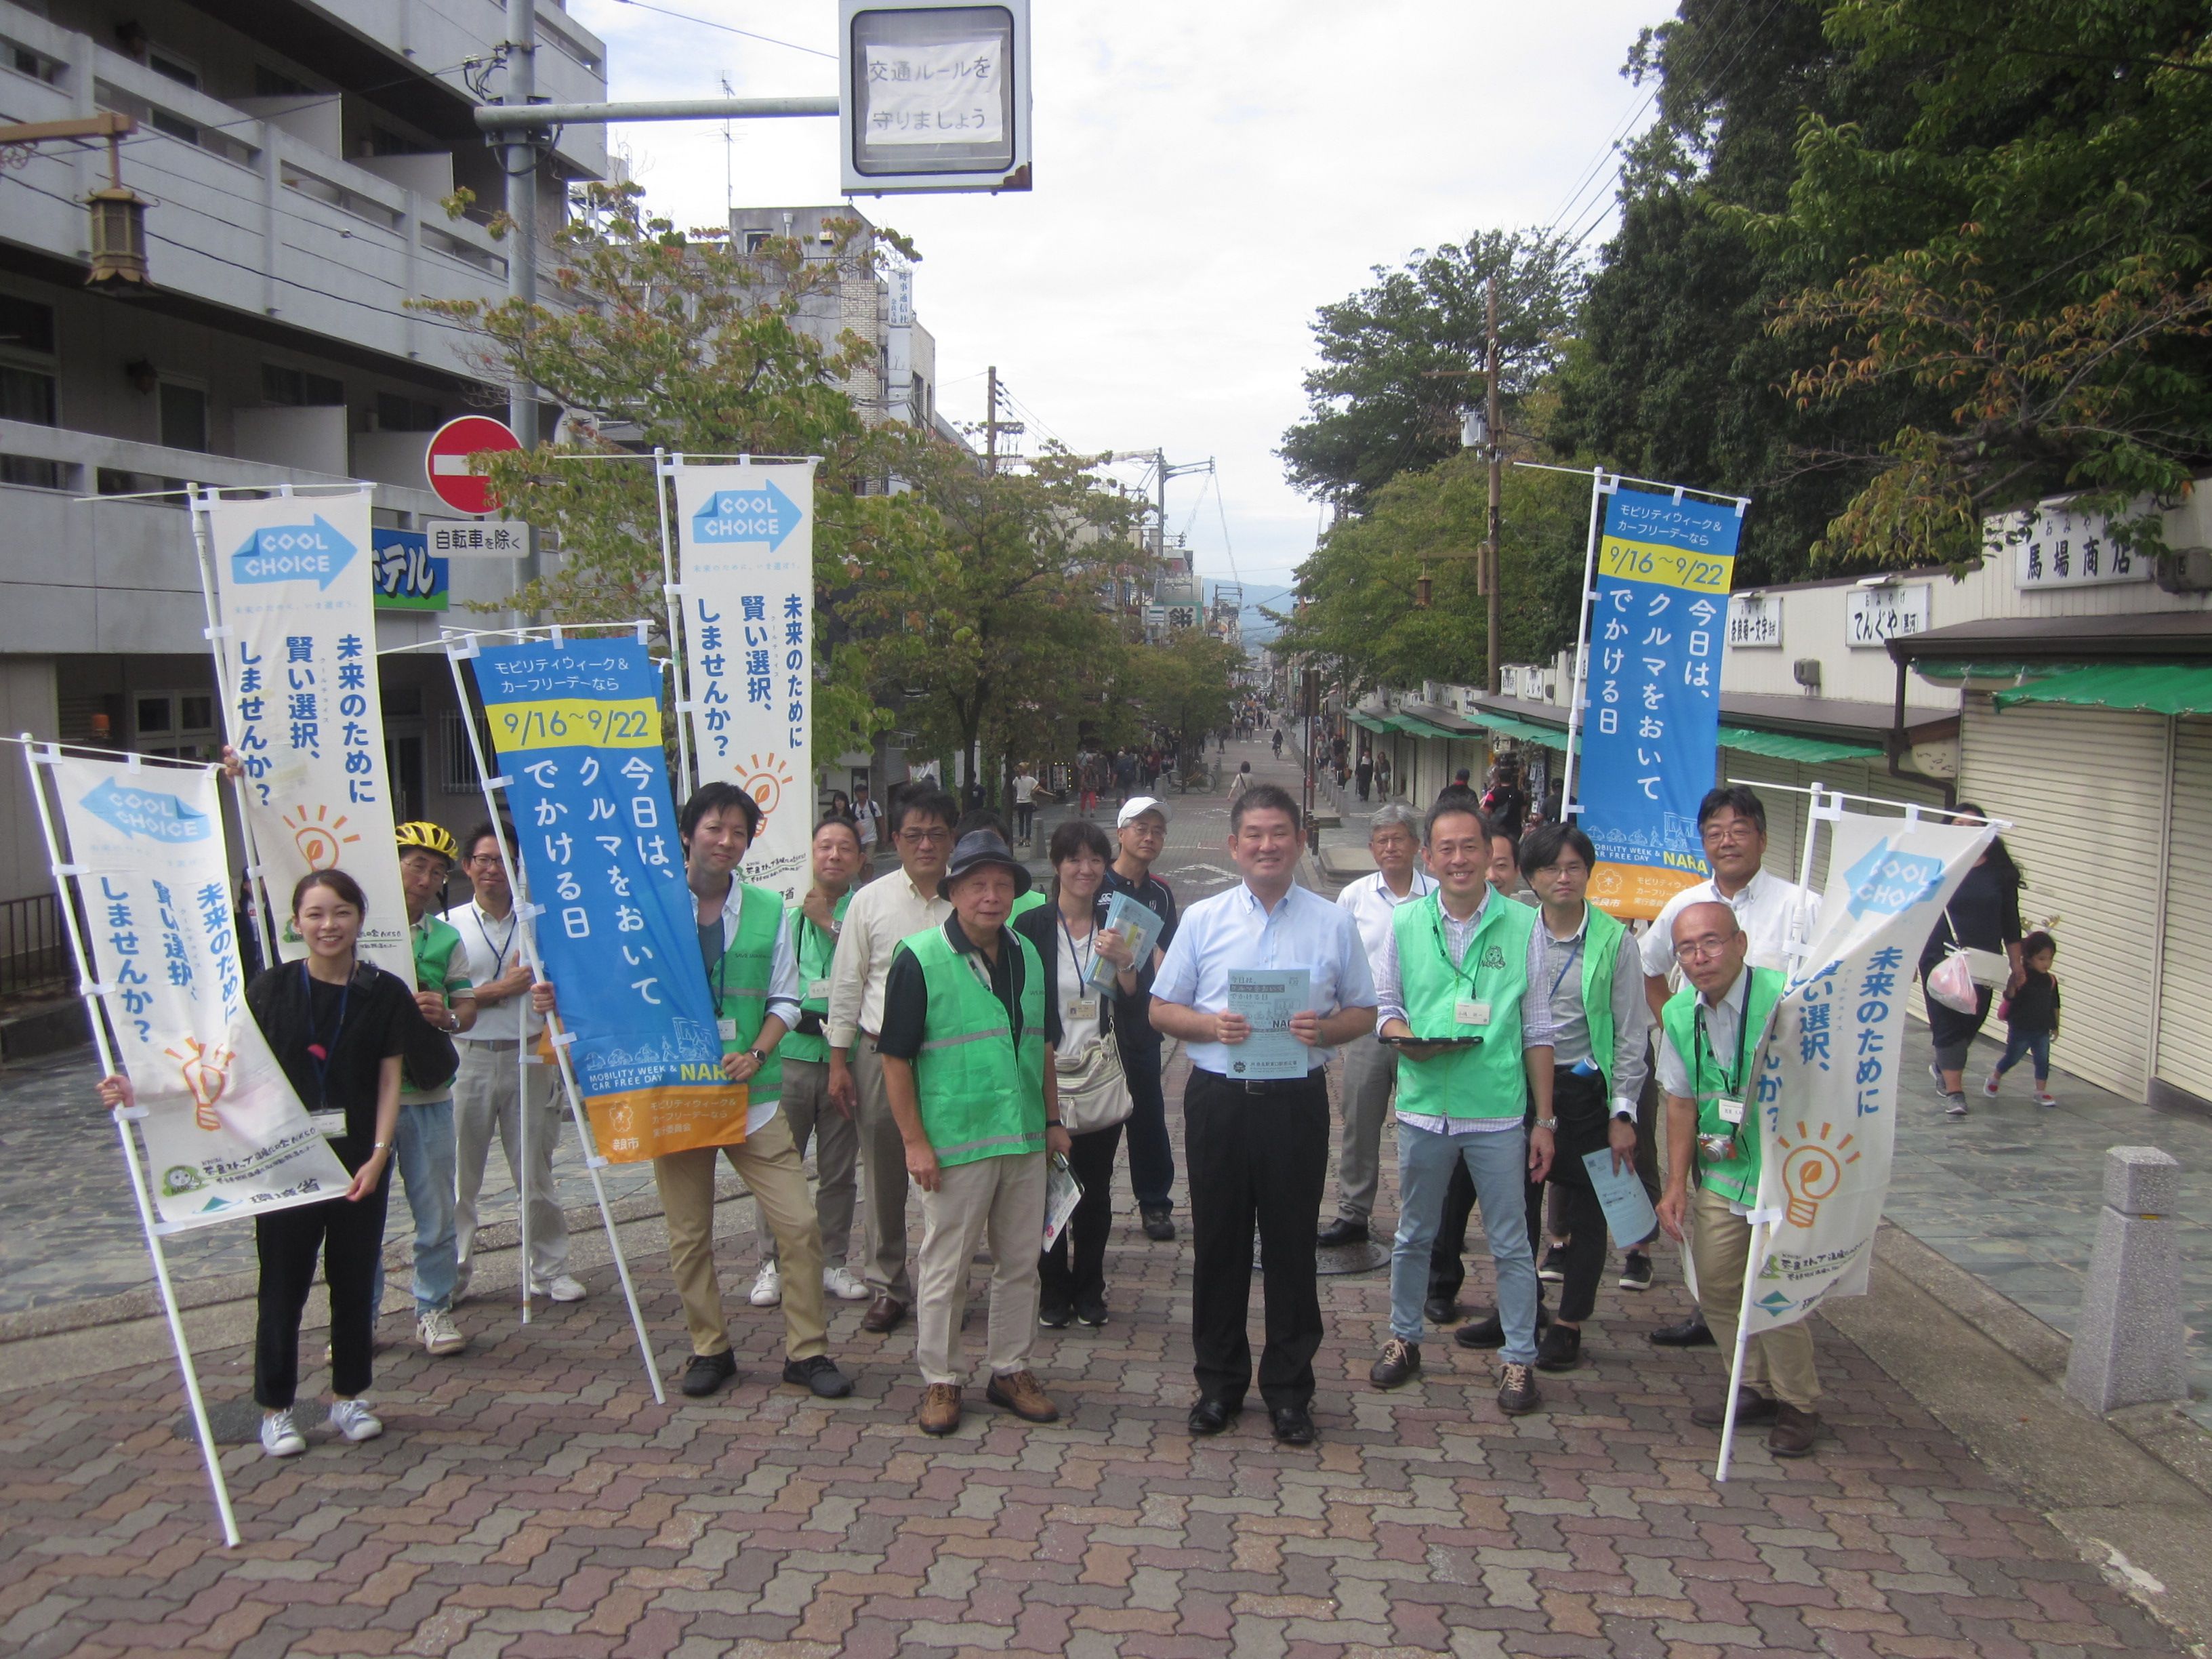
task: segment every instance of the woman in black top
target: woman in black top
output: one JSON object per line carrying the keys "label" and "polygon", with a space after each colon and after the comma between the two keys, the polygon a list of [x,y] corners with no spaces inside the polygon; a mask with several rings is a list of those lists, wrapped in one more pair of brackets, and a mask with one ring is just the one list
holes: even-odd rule
{"label": "woman in black top", "polygon": [[[2008,990],[2017,987],[2021,978],[2020,892],[2024,878],[2001,837],[1996,838],[1966,876],[1923,949],[1919,966],[1936,1058],[1930,1069],[1951,1118],[1967,1115],[1962,1073],[1969,1046],[1986,1022],[1994,990],[1987,984],[1978,985],[1975,1012],[1968,1013],[1948,1006],[1926,993],[1926,977],[1956,946],[2004,955],[2008,959]],[[1962,802],[1949,815],[1954,824],[1972,824],[1987,822],[1979,807]]]}
{"label": "woman in black top", "polygon": [[[1009,924],[1036,947],[1048,997],[1060,1012],[1057,1053],[1064,1067],[1080,1067],[1091,1044],[1114,1042],[1115,1002],[1139,994],[1125,937],[1098,933],[1099,896],[1112,850],[1101,827],[1080,817],[1065,821],[1051,836],[1047,853],[1055,869],[1051,902],[1030,908]],[[1103,1259],[1111,1222],[1111,1180],[1123,1127],[1119,1123],[1072,1137],[1068,1162],[1083,1194],[1073,1218],[1040,1261],[1040,1322],[1052,1328],[1066,1327],[1072,1317],[1087,1326],[1103,1326],[1108,1319]],[[1102,996],[1085,977],[1093,958],[1101,957],[1117,969],[1115,997]]]}
{"label": "woman in black top", "polygon": [[[300,1325],[319,1254],[331,1298],[333,1401],[329,1423],[344,1439],[362,1442],[381,1432],[382,1426],[361,1398],[370,1382],[374,1310],[370,1283],[381,1249],[407,1023],[422,1019],[410,986],[356,956],[366,906],[361,887],[341,870],[312,872],[295,888],[291,913],[309,955],[263,972],[246,989],[246,1004],[295,1092],[354,1179],[342,1196],[255,1217],[260,1273],[253,1395],[264,1410],[260,1438],[268,1455],[295,1455],[306,1448],[291,1413],[297,1384]],[[129,1080],[112,1075],[100,1087],[111,1107],[130,1103]]]}

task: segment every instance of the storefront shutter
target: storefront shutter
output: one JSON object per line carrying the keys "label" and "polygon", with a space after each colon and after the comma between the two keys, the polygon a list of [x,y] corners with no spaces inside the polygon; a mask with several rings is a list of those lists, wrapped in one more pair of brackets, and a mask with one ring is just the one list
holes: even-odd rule
{"label": "storefront shutter", "polygon": [[[2166,896],[2166,915],[2155,1073],[2160,1080],[2212,1105],[2212,719],[2185,719],[2177,722]],[[2074,1018],[2074,985],[2066,981],[2064,1021],[2070,1029]]]}

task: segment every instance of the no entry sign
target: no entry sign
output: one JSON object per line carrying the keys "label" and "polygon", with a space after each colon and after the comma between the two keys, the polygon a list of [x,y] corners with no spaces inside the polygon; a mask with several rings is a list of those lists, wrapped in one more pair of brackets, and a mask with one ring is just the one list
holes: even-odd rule
{"label": "no entry sign", "polygon": [[470,458],[479,452],[519,450],[520,443],[507,424],[493,417],[472,415],[459,417],[445,423],[431,437],[425,454],[428,487],[456,513],[474,515],[488,514],[496,508],[487,480],[471,471]]}

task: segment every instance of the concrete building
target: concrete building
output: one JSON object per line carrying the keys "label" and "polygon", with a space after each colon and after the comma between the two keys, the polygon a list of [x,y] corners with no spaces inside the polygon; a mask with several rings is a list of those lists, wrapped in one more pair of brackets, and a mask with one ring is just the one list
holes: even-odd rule
{"label": "concrete building", "polygon": [[[1805,840],[1808,785],[1936,808],[1966,800],[2012,823],[2007,843],[2027,874],[2021,908],[2028,925],[2055,921],[2066,1016],[2054,1055],[2064,1068],[2126,1097],[2170,1108],[2212,1112],[2212,501],[2203,484],[2165,517],[2162,563],[2115,550],[2100,525],[2057,508],[1989,520],[1990,557],[1961,580],[1938,568],[1787,585],[1733,594],[1723,662],[1717,777],[1760,787],[1770,815],[1770,865],[1796,871]],[[1502,696],[1440,683],[1367,699],[1346,717],[1358,740],[1390,750],[1401,793],[1423,805],[1462,766],[1479,779],[1498,752],[1518,752],[1540,790],[1563,757],[1573,663],[1565,652],[1552,664],[1505,667]]]}
{"label": "concrete building", "polygon": [[[139,123],[121,149],[122,180],[145,198],[152,294],[128,301],[86,293],[87,191],[106,180],[106,150],[50,143],[0,173],[0,719],[5,730],[160,753],[209,753],[221,730],[189,515],[179,499],[107,500],[195,483],[228,487],[373,480],[379,530],[401,533],[444,510],[422,486],[427,430],[471,409],[503,413],[504,395],[482,386],[460,329],[404,305],[410,298],[503,298],[507,254],[485,228],[504,191],[499,161],[472,126],[471,73],[495,96],[504,16],[498,4],[387,0],[0,0],[0,120],[29,123],[120,111]],[[434,657],[381,659],[387,745],[399,813],[465,824],[482,814],[445,665]],[[537,86],[554,101],[605,99],[604,47],[553,0],[538,0]],[[0,901],[51,908],[51,883],[19,765],[0,784]],[[604,172],[604,129],[565,128],[538,178],[541,227],[561,222],[568,181]],[[451,599],[497,598],[513,581],[507,566],[454,562]],[[438,615],[408,607],[380,617],[381,648],[435,636]],[[443,202],[465,188],[476,204],[456,218]]]}

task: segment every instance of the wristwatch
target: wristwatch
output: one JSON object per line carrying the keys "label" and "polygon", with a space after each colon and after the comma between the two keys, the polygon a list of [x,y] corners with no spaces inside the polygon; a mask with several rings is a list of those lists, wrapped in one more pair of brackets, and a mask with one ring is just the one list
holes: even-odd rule
{"label": "wristwatch", "polygon": [[764,1066],[768,1057],[762,1048],[756,1047],[748,1051],[749,1055],[755,1061],[757,1068]]}
{"label": "wristwatch", "polygon": [[1535,1120],[1532,1127],[1535,1129],[1549,1132],[1557,1132],[1558,1121],[1556,1116]]}

